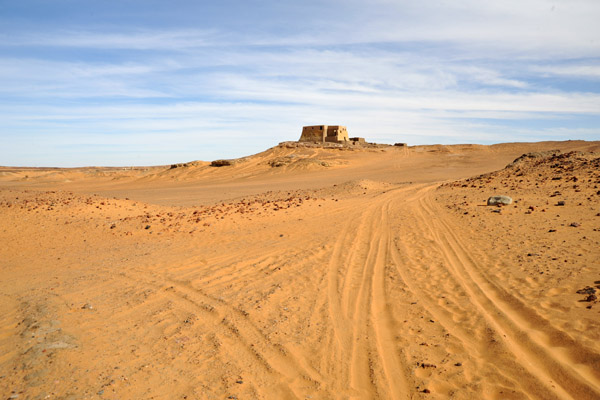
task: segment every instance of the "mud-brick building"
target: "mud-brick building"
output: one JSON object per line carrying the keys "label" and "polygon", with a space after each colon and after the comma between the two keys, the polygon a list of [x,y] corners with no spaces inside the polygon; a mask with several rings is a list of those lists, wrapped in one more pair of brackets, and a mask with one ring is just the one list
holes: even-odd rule
{"label": "mud-brick building", "polygon": [[323,142],[341,143],[348,142],[349,140],[347,129],[345,126],[333,125],[318,125],[314,126],[306,126],[302,128],[302,133],[299,142],[312,142],[325,143]]}

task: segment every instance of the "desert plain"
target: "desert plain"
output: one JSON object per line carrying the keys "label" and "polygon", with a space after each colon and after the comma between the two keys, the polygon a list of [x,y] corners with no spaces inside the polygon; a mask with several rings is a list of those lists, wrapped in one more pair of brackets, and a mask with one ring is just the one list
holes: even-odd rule
{"label": "desert plain", "polygon": [[[216,166],[200,161],[167,166],[110,168],[94,167],[68,169],[0,167],[0,397],[8,399],[599,399],[600,391],[600,142],[556,142],[356,148],[327,148],[284,143],[263,152]],[[511,205],[487,206],[486,200],[493,195],[511,196]]]}

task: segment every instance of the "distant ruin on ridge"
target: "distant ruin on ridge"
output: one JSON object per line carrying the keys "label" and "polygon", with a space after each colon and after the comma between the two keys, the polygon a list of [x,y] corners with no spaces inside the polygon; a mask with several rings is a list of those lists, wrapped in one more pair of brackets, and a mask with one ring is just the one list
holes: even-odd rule
{"label": "distant ruin on ridge", "polygon": [[[319,147],[328,148],[351,149],[380,148],[390,147],[392,145],[384,144],[380,144],[367,142],[364,137],[349,137],[346,126],[338,125],[314,125],[303,127],[299,141],[281,142],[280,146],[291,148],[306,147]],[[398,146],[406,148],[406,143],[397,143],[393,145],[398,148]]]}
{"label": "distant ruin on ridge", "polygon": [[304,126],[302,129],[302,133],[299,142],[312,142],[323,143],[327,142],[334,143],[344,143],[350,141],[346,127],[339,125],[317,125],[313,126]]}

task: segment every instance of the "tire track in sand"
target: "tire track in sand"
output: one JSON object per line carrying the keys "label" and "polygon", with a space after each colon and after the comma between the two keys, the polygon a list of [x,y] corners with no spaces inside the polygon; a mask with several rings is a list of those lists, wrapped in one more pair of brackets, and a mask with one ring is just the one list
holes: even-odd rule
{"label": "tire track in sand", "polygon": [[534,375],[560,398],[595,399],[600,397],[600,356],[576,342],[567,334],[558,330],[538,314],[486,276],[480,264],[471,255],[456,232],[443,216],[443,212],[435,203],[427,192],[418,202],[418,206],[414,210],[423,225],[431,232],[442,251],[449,270],[461,284],[471,301],[494,330],[500,334],[509,350],[519,359],[523,360],[523,367]]}
{"label": "tire track in sand", "polygon": [[221,300],[206,294],[186,282],[181,282],[153,274],[141,269],[130,272],[120,272],[119,276],[128,280],[149,286],[157,290],[164,296],[175,302],[178,308],[201,314],[203,323],[207,326],[222,340],[228,343],[229,347],[228,351],[232,360],[244,354],[253,360],[246,370],[256,377],[254,381],[262,393],[267,397],[275,395],[279,398],[303,398],[304,394],[297,391],[301,387],[312,387],[314,391],[322,389],[321,382],[323,378],[319,373],[307,365],[301,365],[301,361],[292,357],[284,347],[273,343],[249,320],[248,316]]}
{"label": "tire track in sand", "polygon": [[405,375],[405,370],[395,345],[395,334],[391,324],[393,320],[386,295],[386,283],[385,270],[392,262],[389,250],[391,242],[388,226],[384,222],[389,211],[389,204],[393,197],[388,193],[379,196],[364,210],[358,219],[348,220],[334,245],[328,268],[328,305],[330,322],[336,339],[336,349],[330,349],[330,363],[342,363],[335,371],[338,389],[345,382],[351,389],[346,395],[351,398],[389,398],[393,399],[408,398],[409,390]]}

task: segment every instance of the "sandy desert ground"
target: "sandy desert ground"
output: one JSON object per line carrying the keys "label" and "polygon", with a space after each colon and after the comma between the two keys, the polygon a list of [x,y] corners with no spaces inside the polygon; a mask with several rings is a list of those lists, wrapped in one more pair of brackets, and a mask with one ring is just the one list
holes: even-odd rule
{"label": "sandy desert ground", "polygon": [[[600,142],[569,141],[513,144],[393,147],[356,150],[309,148],[281,145],[220,168],[205,162],[149,168],[0,168],[0,397],[9,399],[600,399],[600,212]],[[488,196],[510,195],[515,203],[501,207],[485,206]]]}

